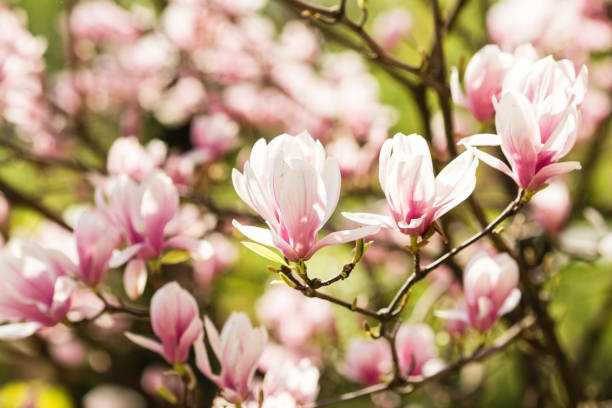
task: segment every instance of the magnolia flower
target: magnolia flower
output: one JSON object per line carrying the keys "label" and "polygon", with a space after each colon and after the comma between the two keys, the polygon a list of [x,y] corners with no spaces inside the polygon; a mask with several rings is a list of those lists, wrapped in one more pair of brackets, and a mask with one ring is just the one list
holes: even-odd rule
{"label": "magnolia flower", "polygon": [[142,146],[136,137],[130,136],[116,139],[112,145],[108,153],[107,164],[107,170],[112,175],[126,174],[135,181],[141,181],[153,171],[161,166],[165,159],[167,152],[167,148],[164,142],[156,139],[148,143],[146,147]]}
{"label": "magnolia flower", "polygon": [[316,399],[319,389],[319,370],[311,363],[309,359],[305,358],[296,363],[290,360],[288,360],[279,365],[273,367],[266,373],[262,387],[265,399],[287,393],[299,404],[304,404],[312,402]]}
{"label": "magnolia flower", "polygon": [[139,345],[163,356],[169,364],[182,364],[187,360],[191,347],[201,334],[203,330],[197,303],[191,294],[174,282],[170,282],[165,285],[154,294],[151,300],[151,308],[150,313],[153,330],[162,343],[160,343],[140,335],[128,332],[124,333],[130,340]]}
{"label": "magnolia flower", "polygon": [[384,376],[390,372],[392,368],[392,358],[391,349],[388,342],[384,339],[371,340],[361,339],[353,339],[350,343],[346,352],[344,361],[341,367],[342,373],[349,379],[367,386],[377,384],[381,382]]}
{"label": "magnolia flower", "polygon": [[508,254],[504,253],[492,257],[485,251],[481,251],[472,258],[465,268],[463,284],[466,301],[465,310],[452,310],[435,312],[439,317],[465,321],[479,331],[487,331],[498,318],[514,309],[520,300],[521,294],[517,288],[519,273],[517,264]]}
{"label": "magnolia flower", "polygon": [[96,286],[102,280],[103,274],[108,267],[109,261],[120,240],[120,234],[113,226],[108,224],[108,221],[104,215],[99,212],[88,212],[81,215],[74,232],[76,242],[79,261],[77,271],[78,278],[84,283],[89,286]]}
{"label": "magnolia flower", "polygon": [[495,110],[493,103],[493,98],[498,98],[502,90],[503,82],[506,74],[513,64],[514,59],[513,55],[501,51],[497,45],[486,45],[474,55],[467,66],[464,78],[466,93],[465,95],[461,89],[458,70],[453,67],[450,79],[451,90],[453,99],[455,103],[468,109],[477,120],[482,121],[488,120],[494,116]]}
{"label": "magnolia flower", "polygon": [[414,375],[426,375],[427,371],[425,367],[427,363],[436,359],[437,355],[437,350],[435,344],[435,337],[434,333],[430,327],[424,324],[416,323],[403,323],[398,330],[395,341],[395,345],[398,357],[401,376]]}
{"label": "magnolia flower", "polygon": [[129,246],[111,259],[110,266],[115,267],[119,266],[135,255],[144,260],[158,257],[165,247],[183,247],[186,243],[183,237],[177,235],[169,239],[164,238],[166,227],[175,216],[178,210],[179,200],[177,191],[170,178],[162,172],[158,170],[149,175],[142,183],[137,184],[125,175],[120,175],[117,179],[108,203],[104,199],[100,190],[96,191],[96,205],[105,215],[121,232]]}
{"label": "magnolia flower", "polygon": [[240,129],[238,124],[224,113],[215,113],[211,115],[201,115],[194,118],[191,124],[190,135],[193,146],[199,150],[203,155],[202,159],[209,160],[215,160],[232,149],[236,145]]}
{"label": "magnolia flower", "polygon": [[76,38],[89,39],[95,41],[113,41],[117,42],[126,41],[132,41],[139,37],[140,33],[140,29],[135,20],[128,11],[110,1],[102,0],[96,0],[78,4],[74,9],[70,15],[69,24],[71,32]]}
{"label": "magnolia flower", "polygon": [[[464,139],[459,143],[475,146],[490,146],[501,145],[501,149],[509,163],[510,167],[500,160],[477,149],[476,155],[481,160],[512,178],[518,186],[526,190],[537,191],[552,177],[582,168],[579,162],[557,162],[565,156],[574,145],[579,125],[580,115],[573,105],[569,106],[562,120],[554,129],[553,133],[543,133],[537,121],[536,107],[530,103],[527,97],[515,91],[510,91],[503,96],[497,105],[496,120],[496,127],[499,135],[482,134],[472,136]],[[542,120],[549,122],[547,118]]]}
{"label": "magnolia flower", "polygon": [[530,201],[531,213],[535,220],[539,223],[550,233],[555,234],[561,229],[570,212],[571,206],[571,198],[566,183],[560,179],[554,179],[546,189],[533,197]]}
{"label": "magnolia flower", "polygon": [[349,242],[377,232],[379,227],[365,227],[353,230],[335,232],[330,234],[322,240],[318,240],[318,232],[331,216],[338,202],[341,182],[340,171],[334,158],[326,158],[325,151],[320,142],[315,142],[307,131],[295,136],[284,134],[275,138],[268,145],[263,138],[254,145],[249,159],[244,166],[244,174],[234,169],[232,175],[234,187],[240,198],[263,217],[270,230],[249,226],[244,226],[234,220],[233,225],[247,237],[264,245],[278,248],[289,261],[307,260],[319,249],[326,246]]}
{"label": "magnolia flower", "polygon": [[74,273],[75,268],[71,261],[58,251],[44,249],[34,242],[28,242],[18,249],[20,254],[16,256],[7,249],[0,251],[0,321],[7,322],[0,327],[0,339],[16,339],[26,337],[32,334],[42,327],[55,325],[65,318],[70,308],[72,294],[75,288],[75,282],[68,276]]}
{"label": "magnolia flower", "polygon": [[476,182],[476,170],[478,162],[473,153],[473,149],[469,149],[451,162],[434,178],[432,159],[425,138],[416,134],[406,135],[399,133],[384,143],[380,153],[379,164],[379,178],[382,189],[386,196],[391,216],[365,213],[342,213],[345,217],[362,224],[371,225],[381,225],[386,228],[393,229],[412,236],[417,236],[426,232],[434,221],[466,199],[474,190]]}
{"label": "magnolia flower", "polygon": [[380,14],[376,18],[374,22],[373,32],[376,39],[383,48],[388,51],[392,51],[397,48],[401,40],[408,36],[412,30],[413,26],[413,17],[408,9],[401,7],[396,7]]}
{"label": "magnolia flower", "polygon": [[253,328],[247,315],[242,313],[232,313],[226,322],[220,335],[210,320],[205,316],[205,325],[209,343],[221,367],[220,374],[213,374],[204,343],[203,335],[195,344],[196,364],[200,371],[220,388],[222,396],[228,401],[234,403],[242,402],[248,397],[254,373],[267,341],[267,333],[263,327]]}

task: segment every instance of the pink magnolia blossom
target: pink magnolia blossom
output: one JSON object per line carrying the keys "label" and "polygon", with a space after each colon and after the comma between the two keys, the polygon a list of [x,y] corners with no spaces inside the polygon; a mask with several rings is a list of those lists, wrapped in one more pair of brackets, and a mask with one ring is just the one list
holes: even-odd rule
{"label": "pink magnolia blossom", "polygon": [[44,249],[34,242],[27,242],[17,249],[20,253],[16,256],[7,249],[3,249],[0,253],[0,269],[2,276],[0,283],[0,320],[6,323],[0,327],[0,339],[15,339],[29,336],[42,327],[55,325],[65,318],[70,309],[72,294],[76,286],[70,275],[74,273],[75,268],[71,261],[58,251]]}
{"label": "pink magnolia blossom", "polygon": [[307,359],[305,358],[296,363],[290,360],[285,361],[281,364],[273,367],[268,370],[265,376],[262,388],[264,395],[264,399],[287,393],[299,404],[306,404],[314,401],[318,395],[319,389],[319,370]]}
{"label": "pink magnolia blossom", "polygon": [[501,145],[501,149],[509,163],[510,167],[500,160],[478,149],[476,154],[481,160],[512,178],[521,188],[533,191],[537,191],[552,177],[582,168],[579,162],[558,162],[562,157],[566,155],[573,146],[576,139],[580,116],[575,106],[569,105],[562,121],[549,133],[542,133],[538,124],[535,108],[524,95],[514,91],[510,91],[502,97],[497,106],[496,121],[496,127],[499,135],[477,135],[462,139],[460,143],[477,146],[492,145]]}
{"label": "pink magnolia blossom", "polygon": [[226,322],[220,335],[210,320],[205,316],[205,325],[209,343],[221,367],[220,374],[213,374],[204,343],[203,335],[195,344],[196,364],[200,371],[221,389],[221,395],[227,400],[234,403],[238,403],[246,400],[251,390],[253,377],[267,340],[267,333],[263,327],[253,328],[247,315],[240,313],[232,313]]}
{"label": "pink magnolia blossom", "polygon": [[117,138],[108,152],[107,165],[108,172],[112,175],[126,174],[135,181],[141,181],[154,170],[162,165],[166,157],[167,151],[166,144],[159,140],[153,140],[143,147],[135,136]]}
{"label": "pink magnolia blossom", "polygon": [[390,373],[392,368],[392,358],[391,349],[388,342],[384,339],[371,340],[361,339],[353,339],[348,346],[345,356],[345,359],[341,366],[341,372],[348,378],[356,382],[366,386],[377,384],[381,382],[384,376]]}
{"label": "pink magnolia blossom", "polygon": [[149,175],[143,182],[137,184],[125,175],[120,175],[117,179],[108,203],[104,199],[100,189],[96,193],[96,202],[98,207],[105,215],[121,232],[129,246],[111,259],[110,266],[115,267],[120,266],[135,255],[142,259],[146,260],[158,257],[166,247],[176,247],[183,248],[192,242],[188,237],[176,236],[166,239],[165,231],[167,226],[177,213],[179,204],[178,192],[169,177],[159,170]]}
{"label": "pink magnolia blossom", "polygon": [[413,21],[412,14],[406,8],[400,7],[396,7],[378,15],[375,20],[373,30],[374,36],[379,43],[385,50],[392,51],[397,48],[401,40],[405,38],[412,31]]}
{"label": "pink magnolia blossom", "polygon": [[198,285],[207,286],[211,284],[214,278],[232,265],[236,260],[238,255],[235,246],[222,234],[218,233],[214,233],[206,236],[205,241],[209,245],[199,246],[197,251],[191,253],[193,263],[194,275],[194,279]]}
{"label": "pink magnolia blossom", "polygon": [[139,37],[140,33],[140,29],[129,12],[110,1],[102,0],[95,0],[78,4],[71,13],[69,23],[72,34],[79,39],[87,39],[98,42],[105,41],[112,41],[117,42],[128,41],[132,41]]}
{"label": "pink magnolia blossom", "polygon": [[198,305],[192,295],[175,282],[170,282],[157,291],[151,299],[151,323],[155,334],[160,339],[161,343],[137,334],[126,332],[126,336],[135,343],[163,356],[169,364],[182,364],[187,360],[191,347],[203,332],[202,323],[199,317]]}
{"label": "pink magnolia blossom", "polygon": [[467,66],[464,79],[466,93],[464,95],[459,82],[459,74],[455,66],[453,68],[450,80],[452,95],[455,103],[468,109],[477,120],[482,121],[486,121],[490,119],[494,116],[495,110],[493,103],[493,98],[498,98],[501,92],[505,76],[507,72],[513,64],[514,60],[513,55],[501,51],[497,45],[486,45],[474,55]]}
{"label": "pink magnolia blossom", "polygon": [[331,216],[338,202],[341,182],[340,171],[334,158],[326,158],[325,151],[320,142],[314,140],[307,131],[295,136],[284,134],[275,138],[268,144],[261,138],[253,147],[250,158],[244,165],[244,174],[235,169],[232,175],[234,187],[240,198],[263,217],[270,229],[242,225],[234,219],[233,225],[247,237],[264,245],[278,248],[290,261],[307,260],[319,249],[326,246],[349,242],[377,232],[379,228],[374,226],[331,233],[322,240],[318,240],[318,232]]}
{"label": "pink magnolia blossom", "polygon": [[395,345],[398,355],[401,376],[422,375],[426,374],[425,366],[429,362],[437,358],[437,352],[434,333],[430,327],[424,324],[416,323],[403,323],[398,330],[395,341]]}
{"label": "pink magnolia blossom", "polygon": [[84,283],[89,286],[95,286],[101,282],[104,272],[108,267],[109,261],[120,240],[120,234],[118,230],[108,223],[107,218],[99,212],[88,212],[81,215],[74,232],[79,260],[77,272],[78,278]]}
{"label": "pink magnolia blossom", "polygon": [[571,206],[571,199],[567,184],[560,179],[556,179],[549,183],[548,187],[541,192],[537,194],[530,200],[531,212],[532,216],[550,233],[554,234],[558,232],[565,222],[569,214]]}
{"label": "pink magnolia blossom", "polygon": [[448,164],[437,177],[434,177],[432,160],[427,143],[422,136],[414,134],[407,136],[399,133],[384,143],[379,158],[379,178],[382,189],[386,196],[391,216],[365,213],[343,213],[344,216],[356,222],[368,225],[381,225],[386,228],[393,229],[412,236],[417,236],[426,232],[434,221],[466,199],[475,188],[478,161],[474,156],[473,149],[469,149]]}
{"label": "pink magnolia blossom", "polygon": [[474,328],[480,331],[487,331],[498,318],[514,309],[520,300],[521,294],[517,287],[518,281],[518,265],[508,254],[504,253],[492,257],[485,251],[481,251],[472,258],[465,268],[463,283],[466,302],[464,310],[437,311],[438,317],[460,320],[467,322]]}

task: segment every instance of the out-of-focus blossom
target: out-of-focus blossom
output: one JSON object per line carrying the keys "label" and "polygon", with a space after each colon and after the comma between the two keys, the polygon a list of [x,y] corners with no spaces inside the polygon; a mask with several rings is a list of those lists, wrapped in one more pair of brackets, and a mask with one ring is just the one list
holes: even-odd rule
{"label": "out-of-focus blossom", "polygon": [[378,15],[375,20],[373,30],[374,36],[378,42],[385,50],[392,51],[397,48],[401,40],[405,38],[412,31],[413,21],[411,13],[405,8],[401,7],[397,7],[384,12]]}
{"label": "out-of-focus blossom", "polygon": [[206,92],[202,83],[199,79],[188,76],[180,78],[169,88],[164,91],[160,96],[161,98],[156,101],[154,109],[157,118],[163,123],[169,125],[176,125],[184,122],[195,113],[196,113],[204,102],[206,96]]}
{"label": "out-of-focus blossom", "polygon": [[2,276],[0,284],[0,320],[6,323],[0,327],[0,338],[7,339],[15,339],[29,336],[42,327],[55,325],[65,318],[70,308],[71,302],[71,296],[76,286],[70,275],[74,274],[75,268],[71,261],[58,251],[44,249],[34,242],[27,242],[15,250],[20,252],[16,255],[6,248],[0,252],[0,269]]}
{"label": "out-of-focus blossom", "polygon": [[528,42],[533,44],[545,54],[551,53],[572,59],[576,61],[585,61],[590,53],[609,49],[612,44],[612,25],[605,11],[605,3],[599,1],[595,2],[570,0],[541,0],[537,2],[532,2],[528,0],[505,0],[497,3],[491,7],[487,14],[487,26],[490,36],[496,43],[509,48]]}
{"label": "out-of-focus blossom", "polygon": [[318,39],[312,29],[311,29],[303,23],[298,21],[290,21],[284,26],[280,39],[281,50],[280,51],[282,56],[305,62],[313,62],[317,56],[320,50]]}
{"label": "out-of-focus blossom", "polygon": [[126,174],[135,181],[141,181],[155,169],[160,167],[166,158],[167,150],[165,143],[156,139],[148,143],[146,147],[142,146],[135,136],[117,138],[109,150],[107,161],[107,170],[112,175]]}
{"label": "out-of-focus blossom", "polygon": [[594,133],[600,123],[609,116],[612,111],[612,103],[609,96],[605,93],[595,88],[591,88],[587,92],[583,103],[580,108],[581,116],[581,123],[578,135],[578,141],[586,140],[588,138]]}
{"label": "out-of-focus blossom", "polygon": [[127,294],[129,298],[134,300],[139,298],[144,292],[148,278],[148,273],[146,264],[144,260],[137,258],[129,261],[125,267],[123,277],[123,285],[125,293]]}
{"label": "out-of-focus blossom", "polygon": [[217,113],[210,115],[195,117],[191,125],[191,141],[194,147],[203,153],[206,160],[214,160],[218,158],[235,147],[239,131],[239,126],[224,113]]}
{"label": "out-of-focus blossom", "polygon": [[220,233],[214,233],[206,236],[205,240],[209,244],[211,251],[196,251],[191,254],[193,262],[194,272],[194,278],[197,284],[202,286],[206,286],[210,285],[214,278],[232,265],[236,260],[238,255],[237,251],[233,244]]}
{"label": "out-of-focus blossom", "polygon": [[362,176],[368,173],[375,158],[377,153],[377,149],[372,148],[368,145],[361,147],[353,137],[341,137],[327,145],[327,149],[331,157],[335,158],[339,166],[342,176]]}
{"label": "out-of-focus blossom", "polygon": [[233,16],[244,16],[257,11],[264,7],[268,0],[210,0],[214,5],[221,8],[225,12]]}
{"label": "out-of-focus blossom", "polygon": [[530,200],[531,212],[532,215],[549,233],[556,234],[563,225],[569,214],[571,205],[571,199],[566,183],[559,179],[556,179],[549,183],[549,186],[536,195]]}
{"label": "out-of-focus blossom", "polygon": [[471,148],[464,152],[446,166],[437,177],[434,177],[432,160],[427,143],[423,137],[415,134],[407,136],[400,133],[385,142],[380,153],[379,166],[379,178],[382,189],[386,196],[391,216],[365,213],[342,213],[345,217],[365,225],[381,225],[386,228],[393,229],[412,236],[418,236],[427,231],[433,222],[467,198],[475,188],[477,161]]}
{"label": "out-of-focus blossom", "polygon": [[141,31],[132,15],[127,11],[111,1],[101,0],[82,2],[75,6],[70,15],[69,25],[71,33],[78,39],[88,39],[97,42],[110,41],[120,43],[118,42],[132,41],[139,37]]}
{"label": "out-of-focus blossom", "polygon": [[318,241],[318,232],[331,216],[338,202],[340,190],[340,171],[334,158],[326,158],[324,149],[320,142],[313,140],[309,133],[305,132],[297,136],[283,135],[277,137],[268,144],[261,138],[253,147],[250,159],[244,166],[244,174],[235,169],[232,175],[234,187],[240,198],[263,217],[270,229],[242,225],[234,220],[234,226],[247,237],[262,244],[278,248],[290,261],[307,260],[319,249],[326,246],[349,242],[377,232],[378,227],[374,226],[332,233],[323,239]]}
{"label": "out-of-focus blossom", "polygon": [[486,45],[475,54],[470,61],[465,72],[464,80],[466,93],[464,95],[459,82],[459,74],[457,69],[453,67],[450,81],[453,99],[455,103],[468,109],[477,120],[484,121],[491,119],[494,115],[495,111],[493,104],[493,98],[498,99],[501,92],[505,76],[507,72],[513,64],[514,60],[513,55],[501,51],[497,45]]}
{"label": "out-of-focus blossom", "polygon": [[151,299],[151,322],[154,332],[161,341],[160,343],[140,335],[127,332],[126,336],[132,341],[163,356],[169,364],[182,364],[187,360],[191,347],[203,332],[202,323],[199,317],[198,305],[193,296],[175,282],[170,282],[157,291]]}
{"label": "out-of-focus blossom", "polygon": [[147,404],[143,397],[133,390],[128,388],[114,385],[99,385],[94,388],[85,395],[82,402],[84,408],[107,408],[111,407],[116,408],[145,408]]}
{"label": "out-of-focus blossom", "polygon": [[253,376],[267,340],[267,333],[263,327],[253,328],[248,317],[242,313],[232,313],[226,322],[220,335],[210,320],[205,316],[205,323],[207,339],[221,367],[220,374],[213,374],[204,343],[203,335],[195,344],[196,364],[200,371],[221,389],[221,395],[228,401],[235,403],[243,402],[248,396],[251,389]]}
{"label": "out-of-focus blossom", "polygon": [[401,376],[422,375],[427,375],[426,364],[437,358],[437,352],[434,333],[430,327],[424,324],[416,323],[403,323],[400,327],[396,335],[395,346],[397,351]]}
{"label": "out-of-focus blossom", "polygon": [[179,191],[183,193],[189,191],[193,183],[195,166],[195,162],[191,155],[187,154],[181,154],[171,153],[166,162],[164,168],[165,173],[170,177]]}
{"label": "out-of-focus blossom", "polygon": [[319,370],[307,359],[302,359],[297,363],[289,360],[278,366],[272,368],[266,373],[262,387],[264,395],[264,400],[273,396],[277,396],[284,393],[289,393],[298,404],[304,404],[312,402],[316,399],[319,389]]}
{"label": "out-of-focus blossom", "polygon": [[179,401],[183,400],[184,389],[181,378],[172,374],[168,374],[168,368],[160,365],[150,365],[142,373],[140,384],[143,391],[154,397],[161,398],[158,392],[159,387],[163,387],[171,392]]}
{"label": "out-of-focus blossom", "polygon": [[[284,346],[294,349],[300,349],[306,344],[308,340],[317,334],[333,331],[335,326],[333,315],[328,303],[305,297],[298,292],[285,286],[278,285],[269,288],[257,304],[257,314],[262,323],[273,330],[277,337]],[[286,318],[287,314],[292,316],[291,320]]]}
{"label": "out-of-focus blossom", "polygon": [[[449,154],[448,151],[448,140],[446,136],[443,116],[441,112],[437,112],[431,116],[430,124],[432,140],[431,143],[434,155],[441,159],[447,159]],[[467,136],[477,133],[480,127],[478,122],[467,112],[459,110],[453,110],[453,132],[455,141]]]}
{"label": "out-of-focus blossom", "polygon": [[353,381],[366,386],[377,384],[381,382],[384,376],[390,373],[392,368],[392,358],[391,349],[388,342],[384,339],[371,340],[361,339],[353,339],[348,346],[344,361],[341,366],[341,371],[345,376]]}
{"label": "out-of-focus blossom", "polygon": [[466,302],[466,310],[452,310],[435,312],[439,317],[467,321],[475,330],[486,331],[493,325],[498,318],[514,309],[520,301],[521,293],[517,287],[518,281],[518,265],[508,254],[504,253],[492,257],[485,251],[481,251],[472,258],[465,268],[463,283]]}
{"label": "out-of-focus blossom", "polygon": [[107,218],[99,212],[89,212],[81,215],[74,232],[75,236],[79,260],[77,271],[78,278],[84,283],[89,286],[95,286],[101,282],[104,273],[108,266],[109,261],[120,240],[120,233],[113,226],[108,224]]}

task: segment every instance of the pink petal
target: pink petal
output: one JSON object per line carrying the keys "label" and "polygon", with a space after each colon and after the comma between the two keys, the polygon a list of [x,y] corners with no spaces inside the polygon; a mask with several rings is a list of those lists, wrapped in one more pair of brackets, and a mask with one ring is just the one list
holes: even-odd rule
{"label": "pink petal", "polygon": [[144,245],[140,243],[131,246],[119,251],[114,251],[113,255],[109,261],[109,268],[116,268],[122,265],[127,262],[127,261],[138,253]]}
{"label": "pink petal", "polygon": [[380,226],[366,226],[355,229],[335,232],[328,235],[317,243],[304,258],[308,259],[319,249],[326,246],[341,244],[357,240],[366,236],[376,234],[380,230]]}
{"label": "pink petal", "polygon": [[392,229],[396,229],[394,220],[391,217],[383,215],[370,213],[360,213],[342,212],[342,215],[346,218],[357,223],[365,225],[373,225],[382,226],[386,228]]}
{"label": "pink petal", "polygon": [[125,269],[123,277],[124,290],[131,300],[138,299],[144,292],[148,277],[146,265],[144,261],[140,259],[134,259],[128,263]]}
{"label": "pink petal", "polygon": [[271,232],[270,230],[258,227],[248,226],[241,225],[237,220],[233,220],[232,223],[233,226],[244,235],[251,240],[262,244],[266,246],[275,247]]}
{"label": "pink petal", "polygon": [[506,314],[513,310],[517,306],[520,301],[521,297],[521,293],[519,289],[515,288],[511,292],[503,304],[500,308],[498,312],[498,317]]}
{"label": "pink petal", "polygon": [[136,344],[142,347],[150,350],[160,355],[165,357],[163,351],[162,345],[158,342],[149,338],[134,333],[128,332],[124,332],[125,336],[131,341]]}
{"label": "pink petal", "polygon": [[33,334],[43,326],[39,323],[35,322],[25,322],[23,323],[11,323],[3,325],[0,325],[0,339],[5,340],[15,340],[24,338],[29,336]]}
{"label": "pink petal", "polygon": [[459,75],[458,71],[456,67],[451,67],[451,74],[449,79],[449,83],[453,101],[456,105],[461,106],[467,108],[468,106],[468,102],[466,97],[461,87],[460,82]]}
{"label": "pink petal", "polygon": [[501,137],[497,134],[476,134],[471,136],[462,138],[458,143],[458,145],[471,146],[499,146],[501,143]]}
{"label": "pink petal", "polygon": [[499,159],[487,153],[483,152],[477,149],[475,152],[476,157],[490,166],[502,172],[510,177],[518,183],[514,173],[512,171],[506,164]]}
{"label": "pink petal", "polygon": [[570,172],[570,171],[577,170],[581,169],[581,163],[574,161],[570,162],[566,162],[554,163],[544,167],[540,169],[527,187],[528,190],[535,191],[539,189],[545,184],[547,180],[553,177]]}

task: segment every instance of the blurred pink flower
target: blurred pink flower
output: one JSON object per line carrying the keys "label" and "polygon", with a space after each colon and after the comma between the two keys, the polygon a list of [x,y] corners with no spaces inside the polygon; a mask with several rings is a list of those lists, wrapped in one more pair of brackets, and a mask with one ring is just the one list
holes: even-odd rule
{"label": "blurred pink flower", "polygon": [[79,39],[87,39],[98,42],[111,41],[119,43],[120,42],[132,41],[138,38],[141,32],[135,20],[129,12],[112,2],[104,0],[96,0],[80,3],[74,7],[70,15],[69,25],[71,33]]}
{"label": "blurred pink flower", "polygon": [[107,160],[107,170],[112,175],[126,174],[135,181],[141,181],[154,170],[162,165],[166,158],[167,150],[165,143],[159,140],[155,139],[148,143],[146,147],[142,146],[137,138],[133,136],[117,138],[109,150]]}
{"label": "blurred pink flower", "polygon": [[284,27],[280,39],[280,48],[279,52],[282,57],[288,57],[292,59],[305,62],[313,62],[318,56],[320,49],[318,39],[314,31],[305,24],[299,21],[289,21]]}
{"label": "blurred pink flower", "polygon": [[290,261],[307,260],[319,249],[326,246],[349,242],[377,232],[378,226],[365,227],[352,230],[335,232],[330,234],[322,240],[318,240],[318,232],[332,215],[339,198],[341,180],[338,166],[334,158],[326,158],[325,151],[320,142],[315,142],[307,131],[296,136],[284,134],[277,137],[268,144],[261,138],[253,147],[249,161],[244,164],[244,175],[234,168],[232,176],[234,187],[240,198],[263,217],[270,229],[242,225],[234,219],[233,225],[247,237],[264,245],[278,248]]}
{"label": "blurred pink flower", "polygon": [[91,211],[81,215],[74,232],[77,248],[79,260],[77,271],[77,277],[88,286],[95,286],[101,282],[104,273],[108,266],[110,258],[120,242],[120,233],[115,227],[109,224],[107,218],[101,213],[97,211]]}
{"label": "blurred pink flower", "polygon": [[195,251],[191,254],[193,263],[194,273],[194,278],[197,284],[203,286],[207,286],[211,284],[214,278],[232,265],[236,261],[238,254],[235,246],[222,234],[218,233],[214,233],[206,236],[205,240],[208,244],[210,251],[205,247],[199,247],[200,250]]}
{"label": "blurred pink flower", "polygon": [[253,328],[247,315],[240,313],[232,313],[226,322],[220,335],[210,320],[205,316],[206,335],[212,350],[221,366],[220,374],[213,374],[204,343],[204,335],[195,344],[196,364],[200,371],[221,389],[221,395],[227,400],[233,403],[238,403],[246,400],[251,390],[253,376],[267,340],[267,333],[263,327]]}
{"label": "blurred pink flower", "polygon": [[381,225],[386,228],[393,229],[412,236],[420,235],[427,231],[433,222],[467,198],[475,188],[478,160],[474,157],[473,149],[469,149],[452,161],[434,178],[433,166],[429,149],[424,137],[414,134],[407,136],[399,133],[385,142],[380,153],[379,168],[379,178],[382,189],[386,196],[391,216],[365,213],[342,213],[347,218],[366,225]]}
{"label": "blurred pink flower", "polygon": [[397,48],[401,40],[405,38],[412,31],[413,21],[412,14],[406,8],[400,7],[395,7],[397,8],[390,9],[378,15],[374,21],[374,25],[373,30],[374,36],[380,45],[387,51],[392,51]]}
{"label": "blurred pink flower", "polygon": [[154,294],[151,300],[151,322],[154,332],[161,341],[160,343],[140,335],[128,332],[124,333],[130,340],[139,345],[163,356],[169,364],[182,364],[187,360],[191,347],[203,332],[202,323],[199,317],[198,304],[191,294],[174,282],[170,282],[165,285]]}
{"label": "blurred pink flower", "polygon": [[531,214],[549,233],[554,234],[558,232],[565,222],[569,214],[571,206],[571,200],[569,191],[565,182],[560,179],[555,179],[549,183],[549,186],[537,194],[530,200]]}
{"label": "blurred pink flower", "polygon": [[65,318],[70,309],[71,301],[71,296],[76,286],[70,275],[74,273],[75,267],[70,260],[58,251],[44,249],[31,240],[16,250],[20,253],[16,256],[6,248],[0,251],[0,269],[2,273],[2,279],[0,283],[0,320],[6,323],[0,327],[0,339],[15,339],[29,336],[42,327],[55,325]]}
{"label": "blurred pink flower", "polygon": [[459,310],[437,311],[436,314],[440,317],[468,322],[475,329],[481,331],[487,331],[495,322],[498,318],[514,309],[520,301],[521,293],[517,287],[518,281],[518,265],[508,254],[504,253],[492,257],[485,251],[481,251],[472,257],[465,269],[463,282],[463,286],[466,302],[466,310]]}
{"label": "blurred pink flower", "polygon": [[194,118],[191,125],[191,141],[194,147],[205,155],[203,159],[212,161],[220,157],[235,147],[240,129],[237,123],[236,123],[224,113],[215,113],[211,115],[202,115]]}
{"label": "blurred pink flower", "polygon": [[501,51],[497,45],[486,45],[473,55],[466,69],[464,79],[466,93],[464,94],[461,88],[458,71],[454,66],[451,74],[450,81],[453,99],[455,103],[468,109],[477,120],[485,122],[494,116],[495,110],[492,99],[498,99],[502,89],[504,79],[507,72],[511,67],[514,61],[513,55]]}
{"label": "blurred pink flower", "polygon": [[[285,286],[277,285],[269,288],[256,304],[257,315],[261,322],[274,331],[277,338],[285,347],[298,350],[304,348],[309,339],[318,334],[333,332],[335,327],[334,318],[329,304],[318,299],[307,298],[300,293]],[[293,316],[287,320],[287,315]]]}
{"label": "blurred pink flower", "polygon": [[264,400],[287,392],[298,404],[306,404],[314,401],[318,395],[319,389],[319,370],[307,359],[305,358],[296,363],[290,360],[285,361],[281,364],[270,368],[265,375],[262,388],[264,395]]}
{"label": "blurred pink flower", "polygon": [[377,384],[383,381],[385,375],[390,374],[392,367],[392,358],[391,349],[387,340],[383,339],[372,340],[360,339],[353,339],[349,344],[345,354],[345,358],[340,370],[346,377],[356,382],[366,386]]}
{"label": "blurred pink flower", "polygon": [[397,350],[401,376],[420,375],[426,375],[424,368],[427,363],[437,357],[437,351],[435,343],[434,333],[430,327],[424,324],[416,323],[403,323],[400,327],[396,335],[395,346]]}

